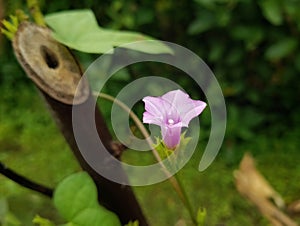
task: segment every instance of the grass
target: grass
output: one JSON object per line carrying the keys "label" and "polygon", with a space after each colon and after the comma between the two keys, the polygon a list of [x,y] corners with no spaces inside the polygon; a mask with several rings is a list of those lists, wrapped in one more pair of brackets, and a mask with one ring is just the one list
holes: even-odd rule
{"label": "grass", "polygon": [[[289,203],[299,198],[300,160],[298,151],[299,143],[299,129],[292,128],[281,136],[276,136],[269,130],[256,135],[253,140],[245,142],[226,139],[218,156],[211,166],[203,172],[199,172],[197,168],[203,148],[203,144],[199,144],[199,149],[190,161],[179,174],[185,186],[195,211],[199,207],[205,207],[208,213],[207,220],[207,225],[228,225],[232,226],[249,225],[268,225],[267,221],[263,218],[254,206],[238,194],[234,185],[233,171],[237,168],[244,152],[249,151],[254,155],[259,169],[282,196]],[[80,169],[72,154],[52,119],[43,102],[32,87],[26,85],[15,88],[16,92],[12,92],[12,87],[1,87],[2,94],[0,98],[0,161],[21,174],[50,187],[54,187],[64,177]],[[20,186],[0,175],[0,225],[4,217],[13,221],[18,221],[23,225],[30,226],[33,215],[38,214],[44,217],[61,221],[51,202],[51,200]],[[143,187],[135,187],[134,190],[151,225],[173,225],[180,219],[184,219],[188,222],[188,214],[167,180],[159,184]],[[141,158],[140,153],[129,151],[123,154],[123,160],[138,163],[142,159],[146,162],[153,157],[145,155]],[[229,120],[233,120],[229,114]]]}
{"label": "grass", "polygon": [[[203,172],[198,172],[197,168],[200,158],[199,154],[195,154],[187,166],[179,173],[184,183],[195,209],[202,207],[206,208],[208,213],[207,220],[207,225],[228,225],[232,226],[247,225],[268,225],[254,206],[253,206],[241,196],[237,192],[234,185],[233,171],[238,167],[238,164],[245,150],[251,152],[257,160],[257,167],[283,197],[287,203],[294,201],[299,198],[300,161],[298,157],[299,155],[295,141],[293,132],[291,136],[287,135],[291,140],[271,140],[266,136],[261,136],[255,143],[243,144],[228,148],[224,145],[219,155],[210,167]],[[167,182],[143,188],[135,188],[137,195],[145,207],[145,212],[150,218],[151,225],[174,225],[176,221],[180,218],[186,219],[188,215],[168,183]],[[291,145],[285,146],[286,141]]]}

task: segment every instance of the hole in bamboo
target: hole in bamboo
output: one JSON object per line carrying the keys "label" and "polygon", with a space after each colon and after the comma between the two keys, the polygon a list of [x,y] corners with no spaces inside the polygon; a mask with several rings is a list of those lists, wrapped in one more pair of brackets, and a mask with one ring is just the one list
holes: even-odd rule
{"label": "hole in bamboo", "polygon": [[47,47],[43,45],[41,46],[40,47],[40,51],[42,56],[44,60],[48,66],[50,68],[55,69],[59,66],[59,62],[57,57],[56,54]]}

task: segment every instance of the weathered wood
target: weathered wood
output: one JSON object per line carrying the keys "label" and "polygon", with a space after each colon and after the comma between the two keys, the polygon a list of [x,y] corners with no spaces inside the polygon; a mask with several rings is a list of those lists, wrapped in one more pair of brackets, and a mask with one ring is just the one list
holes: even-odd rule
{"label": "weathered wood", "polygon": [[[264,177],[260,173],[255,166],[254,160],[250,154],[246,153],[241,161],[239,169],[234,172],[236,186],[238,191],[244,196],[254,203],[263,215],[275,226],[296,226],[299,225],[277,207],[284,208],[284,202],[280,195],[275,191]],[[269,199],[273,199],[277,206],[275,206]]]}
{"label": "weathered wood", "polygon": [[[74,98],[74,90],[82,74],[79,65],[67,48],[54,41],[49,34],[49,30],[30,23],[25,23],[20,26],[13,43],[15,53],[20,63],[28,75],[34,82],[40,90],[54,117],[56,122],[78,160],[82,168],[89,173],[97,185],[100,203],[116,213],[123,224],[127,223],[131,220],[138,220],[141,226],[148,226],[147,222],[137,201],[131,188],[111,181],[98,174],[83,158],[77,145],[73,131],[72,120],[72,109],[76,107],[76,112],[80,114],[82,119],[80,123],[84,140],[94,149],[97,143],[91,134],[90,126],[95,123],[100,138],[106,149],[112,154],[112,159],[115,152],[116,147],[113,143],[111,135],[101,114],[98,108],[95,109],[95,118],[91,119],[87,118],[87,109],[94,105],[94,100],[89,89],[87,83],[80,87],[82,95],[74,104],[72,98]],[[104,164],[114,172],[117,172],[127,178],[120,164],[112,168],[107,159],[99,159],[99,164]],[[37,51],[33,51],[25,46],[29,46]],[[100,148],[99,146],[99,151],[107,151]],[[43,51],[47,52],[46,57]]]}
{"label": "weathered wood", "polygon": [[[13,41],[13,44],[17,58],[29,77],[33,80],[36,85],[50,96],[55,99],[66,104],[79,104],[85,101],[89,95],[89,88],[86,80],[83,80],[79,85],[79,81],[81,78],[81,71],[76,62],[73,56],[67,48],[61,45],[53,39],[51,37],[51,33],[49,29],[34,25],[28,22],[23,22],[19,27],[16,35]],[[78,92],[74,98],[76,90],[77,88]]]}
{"label": "weathered wood", "polygon": [[288,212],[291,214],[297,216],[295,215],[300,216],[300,200],[295,200],[297,201],[293,201],[290,205],[289,203],[288,210]]}

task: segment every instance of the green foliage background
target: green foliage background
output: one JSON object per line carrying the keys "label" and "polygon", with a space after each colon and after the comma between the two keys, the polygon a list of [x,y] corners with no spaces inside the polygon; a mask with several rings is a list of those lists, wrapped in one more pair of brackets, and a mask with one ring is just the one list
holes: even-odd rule
{"label": "green foliage background", "polygon": [[[203,173],[195,172],[198,158],[183,170],[182,175],[187,184],[196,206],[202,205],[207,208],[209,225],[223,224],[230,225],[267,225],[254,208],[237,195],[233,183],[232,172],[237,166],[244,151],[251,151],[257,158],[258,163],[267,177],[289,203],[299,197],[300,162],[298,153],[300,130],[298,126],[300,121],[300,83],[298,79],[300,68],[299,40],[300,36],[300,0],[195,0],[191,1],[153,0],[143,0],[83,1],[75,0],[59,1],[41,0],[41,7],[44,14],[61,10],[91,8],[97,17],[98,23],[103,27],[116,29],[137,31],[159,39],[176,43],[188,48],[200,56],[214,72],[223,90],[227,105],[228,115],[227,133],[220,155],[211,167]],[[32,84],[27,78],[16,61],[9,42],[0,35],[0,160],[19,171],[50,186],[55,186],[62,178],[79,169],[46,110],[37,96]],[[152,225],[174,225],[177,218],[187,218],[187,214],[176,201],[176,197],[170,190],[167,182],[160,185],[136,189],[137,194]],[[155,64],[135,65],[121,78],[112,79],[110,88],[104,91],[113,95],[125,84],[144,74],[151,75],[163,74],[179,83],[195,98],[203,97],[200,90],[188,78],[172,68]],[[4,177],[0,177],[0,194],[4,194],[0,207],[0,215],[5,206],[10,205],[19,219],[31,218],[18,209],[25,200],[17,196],[26,194],[30,203],[37,202],[32,212],[40,211],[48,216],[56,216],[49,202],[7,181]],[[17,8],[25,8],[24,1],[9,1],[4,2],[4,16],[10,15]],[[92,55],[76,53],[83,65],[87,66],[98,55]],[[209,135],[204,130],[209,127],[209,115],[203,115],[201,121],[204,129],[203,140]],[[140,161],[139,156],[127,152],[123,159]],[[102,110],[109,120],[109,104],[103,103]],[[64,167],[56,164],[57,159],[65,162]],[[154,193],[158,201],[153,200]]]}
{"label": "green foliage background", "polygon": [[[228,111],[238,115],[246,121],[253,121],[245,123],[247,127],[253,127],[259,124],[264,127],[268,127],[279,124],[275,129],[283,130],[299,122],[299,105],[295,104],[299,99],[300,85],[296,77],[300,71],[299,33],[300,29],[300,5],[298,0],[288,0],[284,1],[272,0],[253,1],[249,0],[215,0],[173,1],[169,0],[155,1],[146,0],[140,1],[134,0],[124,1],[120,0],[97,2],[99,1],[51,1],[41,0],[41,6],[44,13],[56,12],[60,10],[90,8],[94,11],[101,26],[114,29],[138,31],[166,41],[174,42],[190,49],[196,53],[212,68],[220,83],[227,101],[230,105]],[[17,83],[17,79],[26,80],[23,74],[18,71],[17,75],[11,76],[11,72],[15,72],[14,60],[9,46],[5,43],[1,48],[7,57],[1,57],[1,83],[5,84],[9,81]],[[24,7],[21,1],[6,1],[6,15],[18,7]],[[194,93],[192,82],[187,82],[186,76],[181,76],[177,74],[170,73],[172,77],[176,77],[179,83],[187,85]],[[240,135],[235,131],[229,131],[232,137],[241,136],[248,137],[247,133]],[[152,67],[151,73],[157,73],[157,69]],[[243,111],[250,112],[249,119]],[[142,67],[137,73],[145,71]]]}

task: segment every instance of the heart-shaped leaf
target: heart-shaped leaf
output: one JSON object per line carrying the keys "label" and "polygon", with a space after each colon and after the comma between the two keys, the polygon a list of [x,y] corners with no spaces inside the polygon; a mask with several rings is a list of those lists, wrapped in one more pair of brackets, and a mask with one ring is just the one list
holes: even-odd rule
{"label": "heart-shaped leaf", "polygon": [[88,225],[98,226],[102,225],[113,226],[119,226],[121,225],[118,218],[114,213],[109,211],[103,207],[98,204],[97,190],[96,186],[93,181],[88,174],[84,172],[80,172],[72,175],[61,181],[55,190],[54,195],[54,203],[62,217],[69,222],[67,225],[85,226]]}
{"label": "heart-shaped leaf", "polygon": [[[112,30],[99,27],[96,18],[91,10],[72,10],[70,11],[64,11],[46,15],[45,18],[46,23],[53,29],[53,37],[59,42],[73,49],[84,52],[91,53],[105,53],[112,50],[115,47],[123,46],[122,47],[151,54],[158,54],[167,53],[171,54],[172,50],[167,46],[161,42],[151,37],[136,32]],[[126,45],[126,44],[135,43],[132,45]],[[150,41],[148,42],[138,42],[140,41]]]}

